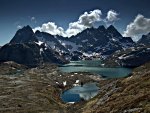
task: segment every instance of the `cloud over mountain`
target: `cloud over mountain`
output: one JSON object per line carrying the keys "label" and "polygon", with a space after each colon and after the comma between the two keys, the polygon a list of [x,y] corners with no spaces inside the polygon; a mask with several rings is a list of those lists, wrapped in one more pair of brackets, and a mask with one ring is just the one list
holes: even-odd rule
{"label": "cloud over mountain", "polygon": [[49,33],[53,35],[66,35],[64,33],[64,29],[60,27],[59,27],[53,22],[47,22],[49,23],[44,23],[41,27],[37,27],[33,29],[34,32],[38,30],[40,31]]}
{"label": "cloud over mountain", "polygon": [[21,25],[17,25],[17,29],[21,29],[23,27]]}
{"label": "cloud over mountain", "polygon": [[81,32],[86,29],[89,28],[93,27],[94,23],[100,21],[102,21],[101,17],[102,13],[101,10],[97,9],[89,12],[86,12],[79,17],[78,21],[70,23],[68,28],[65,32],[64,29],[61,27],[59,27],[53,22],[44,23],[41,27],[37,27],[33,29],[34,31],[38,30],[40,31],[47,32],[53,35],[60,35],[66,37],[70,37],[79,33],[80,32]]}
{"label": "cloud over mountain", "polygon": [[[69,25],[67,29],[65,31],[64,28],[57,26],[54,22],[50,22],[42,24],[42,26],[37,27],[33,29],[34,33],[37,29],[38,30],[42,32],[46,32],[49,33],[53,35],[59,35],[65,37],[69,37],[74,36],[86,29],[88,28],[95,27],[94,24],[97,22],[103,22],[108,26],[112,24],[118,20],[120,19],[118,17],[119,15],[120,14],[113,10],[109,10],[107,13],[107,16],[104,18],[102,18],[102,14],[101,10],[97,9],[94,10],[89,12],[85,12],[81,15],[79,17],[77,21],[69,23]],[[150,32],[150,20],[149,18],[145,18],[143,15],[139,14],[135,17],[135,18],[133,22],[132,22],[128,25],[127,25],[126,29],[123,33],[123,36],[128,37],[132,37],[135,41],[139,39],[138,36],[141,34],[148,34],[146,33]]]}
{"label": "cloud over mountain", "polygon": [[143,15],[139,14],[138,14],[134,20],[135,21],[131,22],[128,26],[127,24],[126,30],[125,30],[123,35],[129,37],[127,36],[135,38],[138,36],[136,35],[144,34],[148,34],[146,33],[150,32],[150,18],[145,18]]}
{"label": "cloud over mountain", "polygon": [[65,30],[61,27],[59,27],[53,22],[44,23],[41,27],[37,27],[33,29],[35,33],[36,29],[37,30],[44,32],[51,33],[49,34],[55,35],[59,35],[65,37],[69,37],[74,36],[86,29],[88,28],[95,27],[94,24],[97,22],[101,22],[99,21],[105,22],[106,25],[108,25],[112,24],[119,19],[118,16],[119,15],[116,11],[112,10],[110,10],[107,12],[107,16],[104,18],[102,18],[102,14],[101,10],[97,9],[94,10],[89,12],[85,12],[81,15],[79,17],[77,21],[75,22],[73,22],[69,23],[69,25],[67,29]]}
{"label": "cloud over mountain", "polygon": [[93,27],[93,25],[94,23],[102,20],[101,17],[102,13],[101,10],[97,10],[99,9],[92,11],[88,12],[90,13],[86,12],[80,16],[77,22],[70,23],[69,26],[69,27],[66,31],[67,36],[69,36],[69,37],[73,35],[75,35],[84,30],[87,28],[89,28]]}
{"label": "cloud over mountain", "polygon": [[116,11],[112,10],[111,10],[107,12],[107,15],[106,20],[112,22],[118,20],[118,15],[119,15]]}

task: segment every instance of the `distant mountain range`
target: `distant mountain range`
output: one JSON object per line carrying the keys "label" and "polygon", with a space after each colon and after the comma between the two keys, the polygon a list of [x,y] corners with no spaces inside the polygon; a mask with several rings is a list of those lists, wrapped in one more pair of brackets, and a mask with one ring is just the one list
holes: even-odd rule
{"label": "distant mountain range", "polygon": [[59,36],[54,36],[44,32],[36,31],[34,34],[30,26],[27,26],[17,31],[16,35],[13,38],[10,42],[11,43],[25,43],[30,42],[45,43],[47,46],[47,48],[51,49],[58,52],[70,60],[88,59],[94,57],[107,56],[111,54],[117,50],[124,49],[129,48],[127,47],[132,47],[134,44],[133,40],[129,37],[123,37],[112,25],[106,29],[104,26],[100,26],[100,27],[96,29],[94,28],[87,29],[75,36],[69,37],[71,38],[66,38]]}
{"label": "distant mountain range", "polygon": [[111,66],[113,65],[127,67],[137,67],[145,63],[150,61],[150,33],[146,34],[148,35],[143,35],[142,37],[137,43],[134,47],[131,47],[125,50],[119,50],[115,52],[106,59],[105,59],[104,63],[105,61],[106,65],[110,65]]}
{"label": "distant mountain range", "polygon": [[30,26],[26,26],[21,29],[18,30],[15,35],[10,42],[2,47],[1,46],[0,53],[0,62],[7,61],[14,61],[18,63],[32,66],[36,66],[42,63],[47,62],[63,64],[71,60],[83,60],[88,59],[99,58],[104,59],[110,56],[114,53],[119,50],[126,50],[129,48],[137,47],[137,45],[149,45],[150,41],[150,33],[147,35],[143,35],[141,39],[139,40],[137,44],[129,37],[124,37],[119,33],[115,27],[111,25],[107,29],[103,26],[98,27],[97,29],[95,28],[91,28],[87,29],[75,36],[73,36],[69,38],[65,38],[61,36],[54,36],[50,34],[44,32],[36,31],[35,34]]}
{"label": "distant mountain range", "polygon": [[58,36],[53,36],[46,33],[37,31],[35,34],[37,36],[38,40],[43,42],[56,51],[61,52],[59,53],[67,55],[69,54],[69,59],[73,60],[86,59],[87,59],[98,56],[106,56],[112,54],[114,51],[130,47],[134,45],[134,43],[131,38],[124,38],[113,26],[109,26],[106,30],[104,26],[101,26],[97,29],[93,28],[87,29],[77,35],[70,38],[66,38]]}

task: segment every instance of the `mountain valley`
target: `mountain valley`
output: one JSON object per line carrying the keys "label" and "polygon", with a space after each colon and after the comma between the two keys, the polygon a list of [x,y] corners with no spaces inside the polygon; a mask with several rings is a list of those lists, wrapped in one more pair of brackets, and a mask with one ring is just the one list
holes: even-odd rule
{"label": "mountain valley", "polygon": [[[131,37],[124,37],[119,33],[115,27],[111,25],[107,29],[103,26],[96,28],[91,28],[87,29],[75,36],[68,38],[56,35],[55,36],[44,32],[36,31],[35,34],[30,26],[26,26],[18,30],[10,42],[0,48],[0,108],[0,112],[5,113],[79,113],[150,113],[150,98],[149,94],[150,80],[150,45],[149,47],[150,39],[150,34],[144,35],[142,37],[138,42],[134,42]],[[86,72],[63,72],[58,68],[72,61],[78,62],[80,61],[93,60],[98,59],[101,63],[95,67],[99,68],[120,67],[131,68],[132,72],[127,76],[119,78],[106,78],[101,74]],[[81,101],[68,103],[62,101],[61,95],[66,91],[74,87],[81,86],[88,83],[96,83],[99,88],[99,93],[95,96],[88,100],[81,99]],[[75,65],[71,68],[79,67],[84,68],[80,65]],[[89,68],[93,66],[90,63]]]}

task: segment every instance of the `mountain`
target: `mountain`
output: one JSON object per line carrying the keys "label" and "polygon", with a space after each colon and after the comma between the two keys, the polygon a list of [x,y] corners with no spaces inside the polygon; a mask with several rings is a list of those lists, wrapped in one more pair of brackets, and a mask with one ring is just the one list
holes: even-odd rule
{"label": "mountain", "polygon": [[48,48],[46,44],[42,42],[38,41],[37,36],[36,37],[30,26],[26,26],[21,29],[17,31],[17,32],[13,38],[9,43],[5,45],[0,48],[0,62],[11,61],[17,62],[17,63],[26,65],[30,67],[35,67],[43,63],[47,62],[52,63],[63,64],[67,62],[59,53],[55,51],[50,48]]}
{"label": "mountain", "polygon": [[150,33],[146,34],[148,35],[143,35],[142,37],[138,42],[138,44],[142,44],[147,46],[150,45]]}
{"label": "mountain", "polygon": [[105,65],[110,67],[115,66],[130,67],[137,67],[150,61],[150,47],[148,46],[138,46],[137,44],[137,46],[129,48],[125,50],[119,50],[114,53],[106,59],[104,61]]}
{"label": "mountain", "polygon": [[[101,26],[97,29],[93,29],[95,28],[85,30],[85,31],[78,35],[74,38],[74,42],[76,41],[80,45],[84,45],[82,51],[86,54],[84,55],[89,54],[94,52],[99,54],[99,55],[103,57],[111,55],[112,53],[118,50],[123,49],[130,47],[134,45],[134,43],[131,38],[127,38],[123,37],[122,36],[114,27],[114,26],[111,25],[111,26],[106,29],[104,26]],[[76,40],[77,39],[79,40]]]}
{"label": "mountain", "polygon": [[27,26],[23,27],[23,28],[18,30],[15,35],[10,42],[11,43],[24,43],[29,42],[38,41],[32,29],[28,24]]}
{"label": "mountain", "polygon": [[139,41],[132,47],[125,49],[119,50],[115,52],[107,58],[104,61],[105,65],[110,67],[115,66],[131,67],[137,67],[150,61],[150,33],[146,34],[148,35],[143,35]]}
{"label": "mountain", "polygon": [[29,66],[31,65],[35,66],[40,64],[43,62],[61,63],[65,63],[68,60],[75,60],[90,59],[98,57],[104,58],[110,55],[116,51],[119,50],[128,48],[134,46],[134,43],[130,37],[124,37],[119,33],[115,27],[111,25],[107,29],[103,26],[101,26],[97,28],[91,28],[87,29],[75,36],[73,36],[69,38],[65,38],[57,35],[55,36],[44,32],[36,31],[35,34],[30,26],[26,26],[21,29],[18,30],[15,35],[9,43],[3,46],[0,50],[0,61],[6,61],[11,60],[21,64],[24,64]]}
{"label": "mountain", "polygon": [[89,28],[87,29],[75,36],[69,37],[71,38],[66,38],[59,36],[54,36],[44,32],[37,31],[35,34],[38,40],[47,44],[48,46],[49,47],[58,52],[62,54],[68,59],[75,60],[90,58],[90,59],[94,57],[101,57],[107,56],[111,54],[117,50],[124,49],[130,47],[132,47],[134,44],[133,40],[129,37],[124,37],[116,30],[114,26],[111,25],[111,26],[106,29],[104,26],[100,26],[99,28]]}
{"label": "mountain", "polygon": [[21,44],[22,43],[14,44],[10,44],[12,43],[4,45],[0,50],[0,62],[10,61],[14,61],[20,64],[22,64],[26,65],[30,67],[34,67],[41,64],[45,62],[56,63],[61,64],[65,63],[65,61],[59,54],[52,50],[45,47],[47,46],[43,45],[39,45],[35,43],[31,43],[33,42],[29,43],[25,43]]}
{"label": "mountain", "polygon": [[63,45],[62,43],[61,45],[59,38],[63,39],[63,37],[58,36],[54,36],[48,33],[37,31],[36,30],[35,35],[38,41],[42,42],[47,44],[48,48],[50,48],[58,52],[64,52],[62,51],[69,52]]}
{"label": "mountain", "polygon": [[79,45],[78,50],[79,50],[88,54],[93,53],[93,52],[98,53],[105,56],[105,55],[109,55],[116,51],[121,49],[126,48],[133,46],[134,43],[131,38],[126,38],[122,37],[122,36],[112,25],[106,29],[104,26],[100,26],[98,29],[92,28],[86,30],[76,36],[72,37],[69,39],[70,41],[75,43]]}

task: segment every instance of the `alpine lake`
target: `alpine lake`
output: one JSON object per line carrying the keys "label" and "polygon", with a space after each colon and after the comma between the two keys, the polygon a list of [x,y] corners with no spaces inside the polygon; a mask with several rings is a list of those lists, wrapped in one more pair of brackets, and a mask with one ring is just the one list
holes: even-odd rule
{"label": "alpine lake", "polygon": [[[128,68],[119,67],[111,68],[104,67],[104,66],[101,62],[101,60],[84,60],[80,61],[71,61],[70,63],[60,66],[59,69],[60,71],[68,73],[73,72],[88,72],[93,74],[97,74],[95,75],[100,76],[105,79],[120,78],[126,77],[129,76],[132,71],[132,69]],[[61,97],[64,102],[71,103],[78,102],[82,100],[82,99],[87,100],[91,99],[99,93],[100,89],[101,88],[97,87],[96,83],[87,83],[87,84],[76,86],[75,86],[72,88],[63,92],[61,95]]]}

